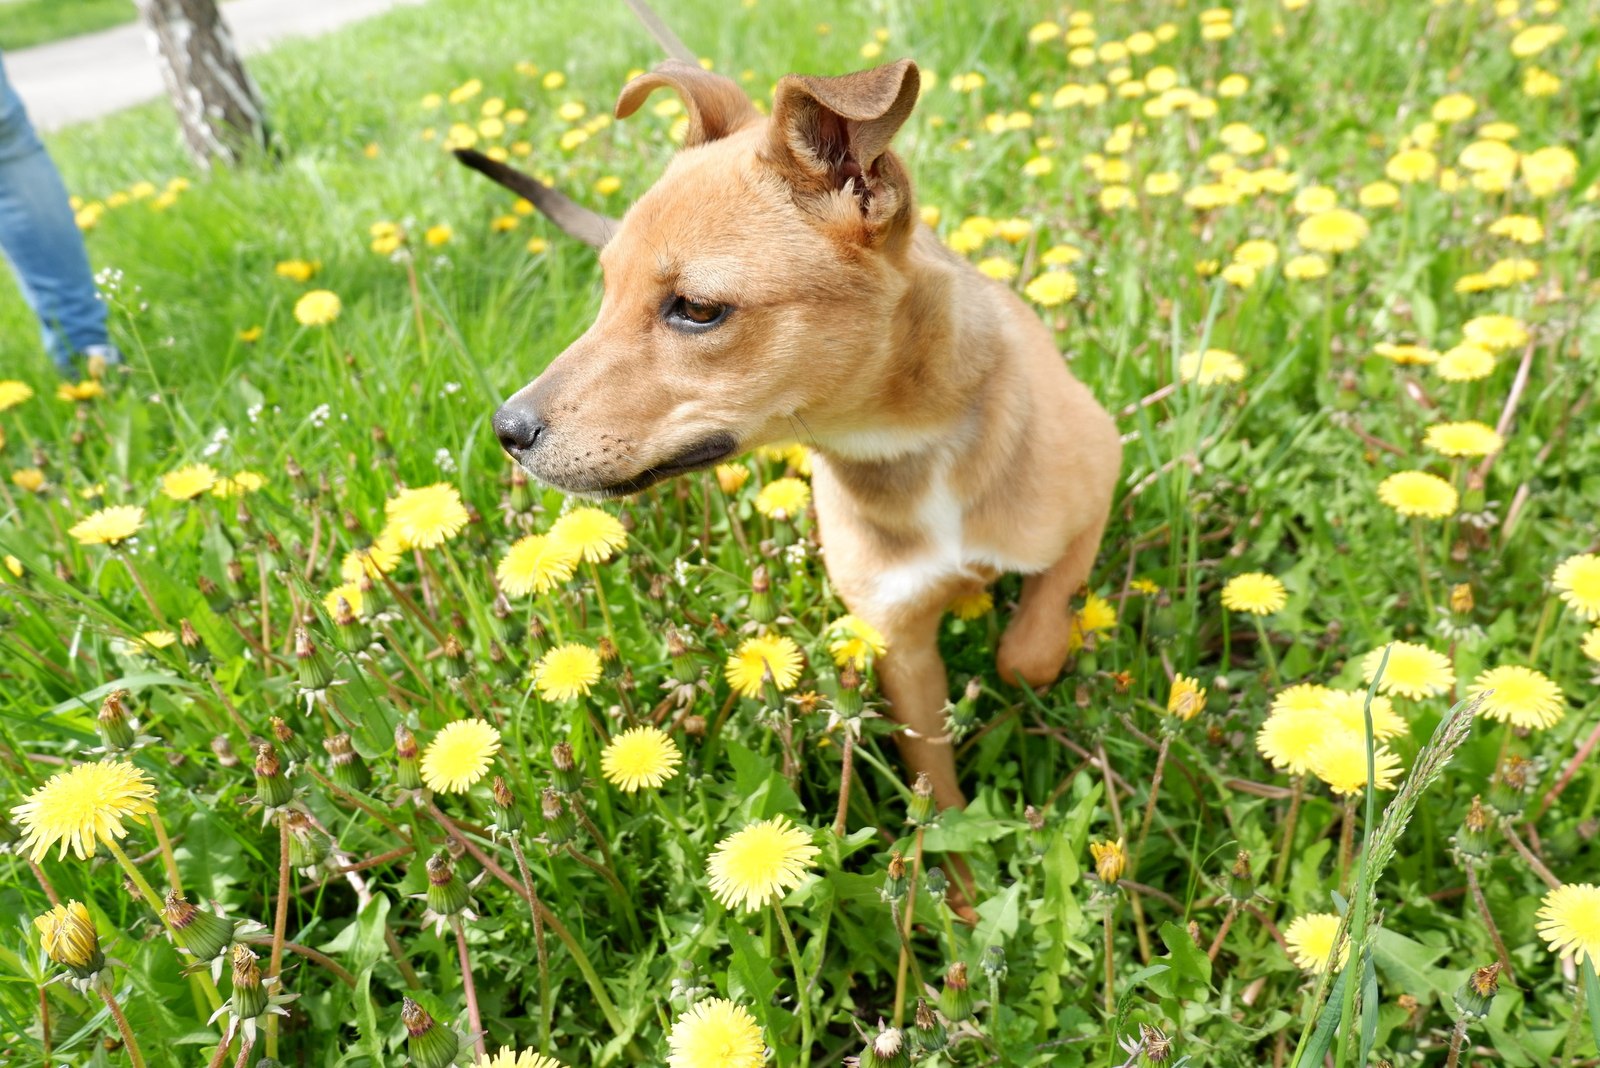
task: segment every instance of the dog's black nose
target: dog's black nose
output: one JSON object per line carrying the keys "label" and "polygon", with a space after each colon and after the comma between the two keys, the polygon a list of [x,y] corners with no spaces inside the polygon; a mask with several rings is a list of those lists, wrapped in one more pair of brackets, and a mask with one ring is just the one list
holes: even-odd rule
{"label": "dog's black nose", "polygon": [[499,441],[507,452],[516,455],[534,448],[541,439],[547,435],[547,426],[541,417],[522,408],[509,403],[500,407],[493,417],[492,424]]}

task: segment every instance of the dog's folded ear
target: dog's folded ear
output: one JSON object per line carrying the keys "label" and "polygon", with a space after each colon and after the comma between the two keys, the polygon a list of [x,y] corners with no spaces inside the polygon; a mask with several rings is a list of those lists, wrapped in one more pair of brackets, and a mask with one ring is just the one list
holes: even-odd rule
{"label": "dog's folded ear", "polygon": [[745,92],[729,78],[706,71],[696,64],[668,59],[654,70],[636,77],[621,90],[615,109],[616,118],[624,119],[635,113],[653,90],[664,87],[674,90],[682,99],[688,118],[685,147],[692,147],[722,138],[761,118]]}
{"label": "dog's folded ear", "polygon": [[920,93],[920,71],[910,59],[904,59],[872,69],[838,77],[787,75],[779,81],[775,95],[769,157],[800,191],[821,194],[844,190],[858,199],[862,215],[870,222],[886,222],[910,207],[909,181],[903,168],[888,150],[891,139],[910,115]]}

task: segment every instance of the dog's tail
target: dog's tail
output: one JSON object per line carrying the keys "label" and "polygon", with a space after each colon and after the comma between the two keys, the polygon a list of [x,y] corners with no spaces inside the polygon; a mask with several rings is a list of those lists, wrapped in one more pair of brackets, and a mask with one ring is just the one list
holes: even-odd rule
{"label": "dog's tail", "polygon": [[[592,247],[602,247],[618,226],[618,220],[583,207],[564,194],[529,175],[472,149],[455,149],[454,153],[459,162],[525,198],[567,235]],[[697,64],[696,57],[645,0],[624,0],[659,46],[672,58]]]}

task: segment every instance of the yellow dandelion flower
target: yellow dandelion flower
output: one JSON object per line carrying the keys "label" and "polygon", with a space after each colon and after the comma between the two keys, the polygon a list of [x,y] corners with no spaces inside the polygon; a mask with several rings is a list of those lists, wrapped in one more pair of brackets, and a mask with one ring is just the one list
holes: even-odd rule
{"label": "yellow dandelion flower", "polygon": [[1028,299],[1044,307],[1053,307],[1072,299],[1079,293],[1079,285],[1075,276],[1068,271],[1060,270],[1049,270],[1035,277],[1024,286],[1023,292]]}
{"label": "yellow dandelion flower", "polygon": [[158,650],[168,648],[177,643],[179,637],[170,630],[155,630],[142,633],[139,639],[141,643],[151,650]]}
{"label": "yellow dandelion flower", "polygon": [[1202,387],[1241,381],[1245,374],[1244,364],[1237,355],[1227,350],[1213,348],[1184,354],[1179,360],[1179,371],[1182,381],[1195,383]]}
{"label": "yellow dandelion flower", "polygon": [[88,859],[98,843],[111,843],[126,836],[125,818],[145,823],[143,816],[155,812],[155,786],[144,772],[125,760],[76,765],[51,777],[11,811],[12,818],[25,833],[21,843],[35,863],[44,857],[54,845],[59,845],[58,859],[65,856],[69,848],[81,859]]}
{"label": "yellow dandelion flower", "polygon": [[978,271],[988,277],[997,281],[1005,282],[1015,278],[1019,271],[1018,266],[1009,259],[999,256],[992,256],[980,260],[975,266]]}
{"label": "yellow dandelion flower", "polygon": [[83,402],[95,399],[104,395],[105,390],[99,381],[92,379],[87,379],[76,383],[62,383],[57,386],[55,395],[57,399],[66,402]]}
{"label": "yellow dandelion flower", "polygon": [[1401,343],[1379,342],[1373,346],[1373,351],[1399,365],[1427,365],[1436,362],[1439,357],[1437,352],[1425,346],[1411,343]]}
{"label": "yellow dandelion flower", "polygon": [[1445,351],[1433,368],[1445,381],[1456,382],[1476,381],[1488,376],[1494,370],[1496,358],[1493,352],[1481,345],[1465,343]]}
{"label": "yellow dandelion flower", "polygon": [[580,547],[556,540],[552,534],[534,534],[525,536],[512,544],[498,565],[496,575],[500,588],[509,596],[526,596],[530,594],[542,594],[570,579],[582,556]]}
{"label": "yellow dandelion flower", "polygon": [[143,507],[130,505],[105,507],[93,513],[70,528],[68,533],[82,545],[104,544],[115,547],[135,535],[143,526],[145,514]]}
{"label": "yellow dandelion flower", "polygon": [[761,514],[779,521],[795,519],[801,515],[810,499],[811,492],[808,484],[801,479],[786,477],[774,480],[762,487],[755,500],[755,507]]}
{"label": "yellow dandelion flower", "polygon": [[1589,659],[1600,662],[1600,626],[1590,630],[1582,640],[1581,649],[1584,655]]}
{"label": "yellow dandelion flower", "polygon": [[1096,875],[1106,885],[1113,885],[1120,879],[1126,868],[1127,859],[1125,839],[1119,839],[1090,843],[1090,852],[1095,865]]}
{"label": "yellow dandelion flower", "polygon": [[1581,619],[1590,622],[1600,621],[1600,556],[1593,553],[1583,553],[1567,558],[1558,565],[1552,577],[1552,585],[1567,605],[1574,610]]}
{"label": "yellow dandelion flower", "polygon": [[1426,429],[1423,442],[1426,447],[1449,457],[1482,457],[1498,452],[1505,445],[1502,436],[1492,428],[1478,421],[1462,421],[1433,424]]}
{"label": "yellow dandelion flower", "polygon": [[534,683],[544,700],[563,701],[588,694],[596,681],[600,678],[602,669],[598,651],[588,646],[576,643],[569,643],[549,649],[535,665]]}
{"label": "yellow dandelion flower", "polygon": [[1091,591],[1086,594],[1084,606],[1074,614],[1074,622],[1083,632],[1100,633],[1109,631],[1116,627],[1118,620],[1117,611],[1110,601]]}
{"label": "yellow dandelion flower", "polygon": [[384,503],[389,525],[402,548],[434,549],[457,535],[471,520],[455,486],[442,482],[423,487],[404,489]]}
{"label": "yellow dandelion flower", "polygon": [[501,735],[493,725],[481,719],[466,719],[449,723],[438,731],[423,752],[420,768],[423,781],[429,789],[442,793],[463,793],[485,776],[501,746]]}
{"label": "yellow dandelion flower", "polygon": [[338,604],[341,599],[348,605],[351,612],[355,617],[360,618],[365,615],[365,597],[359,582],[346,582],[330,590],[323,599],[323,605],[330,616],[337,618],[339,613]]}
{"label": "yellow dandelion flower", "polygon": [[554,544],[569,548],[586,561],[598,563],[610,560],[615,553],[626,547],[628,539],[627,532],[617,517],[597,507],[578,507],[557,518],[547,535]]}
{"label": "yellow dandelion flower", "polygon": [[770,670],[779,692],[792,688],[799,679],[803,661],[799,646],[787,636],[762,635],[745,640],[725,663],[724,675],[731,687],[742,696],[752,698],[762,695],[764,674]]}
{"label": "yellow dandelion flower", "polygon": [[1316,712],[1324,710],[1338,691],[1319,684],[1303,683],[1282,689],[1274,696],[1270,706],[1270,714],[1302,712],[1303,711]]}
{"label": "yellow dandelion flower", "polygon": [[751,472],[749,467],[743,463],[726,463],[715,466],[714,473],[721,491],[731,496],[739,491],[749,479]]}
{"label": "yellow dandelion flower", "polygon": [[1463,337],[1466,341],[1496,352],[1506,349],[1520,347],[1528,342],[1529,336],[1526,326],[1516,318],[1500,314],[1491,314],[1477,317],[1467,321],[1462,328]]}
{"label": "yellow dandelion flower", "polygon": [[11,481],[19,488],[27,492],[34,493],[41,492],[47,484],[47,480],[43,471],[36,467],[16,469],[11,476]]}
{"label": "yellow dandelion flower", "polygon": [[424,240],[430,246],[436,247],[448,243],[453,237],[453,228],[447,224],[437,224],[428,228],[424,232]]}
{"label": "yellow dandelion flower", "polygon": [[267,483],[263,475],[244,469],[231,476],[219,478],[211,490],[212,495],[224,499],[239,497],[258,491]]}
{"label": "yellow dandelion flower", "polygon": [[834,621],[827,629],[827,633],[833,636],[828,647],[836,665],[841,667],[848,663],[852,664],[859,670],[864,670],[869,662],[882,656],[886,649],[886,642],[880,631],[867,621],[853,614],[847,614]]}
{"label": "yellow dandelion flower", "polygon": [[[1333,726],[1361,737],[1365,737],[1366,691],[1350,691],[1334,690],[1324,701],[1323,714],[1329,718]],[[1374,697],[1371,706],[1374,740],[1383,741],[1409,733],[1409,724],[1394,711],[1392,701],[1387,697],[1379,695]]]}
{"label": "yellow dandelion flower", "polygon": [[365,577],[376,581],[393,571],[398,566],[403,550],[395,531],[385,529],[374,542],[363,548],[353,549],[342,559],[340,573],[344,581],[354,583]]}
{"label": "yellow dandelion flower", "polygon": [[[1415,701],[1448,693],[1455,684],[1455,674],[1449,658],[1421,644],[1399,641],[1388,644],[1389,657],[1379,689],[1381,693],[1399,695]],[[1364,680],[1370,684],[1376,674],[1384,655],[1384,648],[1380,647],[1366,654],[1362,662]]]}
{"label": "yellow dandelion flower", "polygon": [[279,262],[275,265],[274,272],[277,276],[303,283],[307,281],[315,275],[321,266],[320,262],[301,260],[288,260]]}
{"label": "yellow dandelion flower", "polygon": [[1566,698],[1560,687],[1541,672],[1521,666],[1509,665],[1487,670],[1478,675],[1468,692],[1472,698],[1492,689],[1480,708],[1481,713],[1492,720],[1511,723],[1514,727],[1532,730],[1546,729],[1560,722],[1566,712]]}
{"label": "yellow dandelion flower", "polygon": [[1504,237],[1521,244],[1535,244],[1544,240],[1545,232],[1542,222],[1536,217],[1528,215],[1513,214],[1502,217],[1489,225],[1488,230],[1491,235]]}
{"label": "yellow dandelion flower", "polygon": [[1426,472],[1408,471],[1390,475],[1379,484],[1378,493],[1380,500],[1400,514],[1407,517],[1444,518],[1454,514],[1459,502],[1457,490],[1448,481]]}
{"label": "yellow dandelion flower", "polygon": [[1437,174],[1438,164],[1436,156],[1431,152],[1422,148],[1409,148],[1399,152],[1388,161],[1385,168],[1386,176],[1395,182],[1403,184],[1429,181]]}
{"label": "yellow dandelion flower", "polygon": [[708,861],[709,887],[714,897],[727,908],[751,911],[760,908],[801,884],[820,850],[811,843],[811,832],[793,824],[783,815],[772,819],[753,823],[719,842]]}
{"label": "yellow dandelion flower", "polygon": [[[1314,974],[1326,973],[1335,956],[1335,943],[1339,936],[1341,917],[1332,913],[1315,913],[1297,917],[1283,932],[1293,962],[1299,967]],[[1348,957],[1348,940],[1339,943],[1336,968],[1342,968]]]}
{"label": "yellow dandelion flower", "polygon": [[185,466],[163,475],[160,480],[162,492],[171,499],[178,501],[192,500],[214,487],[218,479],[218,473],[208,465],[201,462]]}
{"label": "yellow dandelion flower", "polygon": [[1191,720],[1204,708],[1208,692],[1206,688],[1200,686],[1197,679],[1177,673],[1170,686],[1166,709],[1168,714],[1175,716],[1185,721]]}
{"label": "yellow dandelion flower", "polygon": [[1451,124],[1464,121],[1476,113],[1477,105],[1471,96],[1464,93],[1451,93],[1436,101],[1431,110],[1431,117],[1436,123]]}
{"label": "yellow dandelion flower", "polygon": [[1568,884],[1548,892],[1538,912],[1537,930],[1553,952],[1563,959],[1573,959],[1581,966],[1586,960],[1592,968],[1600,968],[1600,888],[1592,884]]}
{"label": "yellow dandelion flower", "polygon": [[71,900],[65,904],[57,904],[50,910],[34,918],[33,923],[41,938],[41,946],[51,960],[72,970],[75,974],[86,976],[98,970],[105,961],[99,946],[98,935],[91,916],[81,901]]}
{"label": "yellow dandelion flower", "polygon": [[1363,186],[1358,190],[1357,199],[1360,206],[1368,208],[1377,208],[1392,207],[1400,202],[1400,189],[1395,185],[1386,181],[1374,181]]}
{"label": "yellow dandelion flower", "polygon": [[1230,610],[1256,615],[1268,615],[1281,610],[1287,602],[1287,594],[1283,583],[1275,577],[1261,572],[1253,572],[1234,576],[1223,587],[1221,598],[1224,607]]}
{"label": "yellow dandelion flower", "polygon": [[949,611],[962,621],[970,621],[983,617],[993,610],[994,603],[992,594],[987,588],[959,595],[949,604]]}
{"label": "yellow dandelion flower", "polygon": [[1259,752],[1278,769],[1297,775],[1306,773],[1310,768],[1312,750],[1330,733],[1326,712],[1321,708],[1294,708],[1272,713],[1256,734],[1256,745]]}
{"label": "yellow dandelion flower", "polygon": [[667,734],[655,726],[640,726],[617,735],[603,751],[601,761],[603,777],[626,793],[633,793],[642,788],[658,788],[676,775],[682,758],[680,752]]}
{"label": "yellow dandelion flower", "polygon": [[473,1068],[563,1068],[559,1061],[531,1050],[516,1052],[504,1046],[497,1054],[488,1056],[475,1062]]}
{"label": "yellow dandelion flower", "polygon": [[342,304],[337,294],[328,290],[312,290],[302,295],[295,304],[293,314],[298,322],[306,326],[322,326],[330,324],[338,318],[341,312]]}
{"label": "yellow dandelion flower", "polygon": [[1236,263],[1229,263],[1221,272],[1221,277],[1230,284],[1241,289],[1248,289],[1252,287],[1257,279],[1258,273],[1257,269],[1246,264]]}
{"label": "yellow dandelion flower", "polygon": [[1337,193],[1330,187],[1319,185],[1311,185],[1297,193],[1292,203],[1293,209],[1298,213],[1304,215],[1313,215],[1334,209],[1338,203]]}
{"label": "yellow dandelion flower", "polygon": [[[1367,784],[1367,754],[1364,734],[1340,728],[1329,731],[1325,729],[1325,738],[1310,749],[1309,769],[1337,795],[1348,795],[1363,790]],[[1374,750],[1373,759],[1375,773],[1374,787],[1381,790],[1392,790],[1402,769],[1399,758],[1386,747],[1379,746]]]}
{"label": "yellow dandelion flower", "polygon": [[1254,239],[1243,242],[1234,251],[1232,260],[1259,270],[1264,270],[1275,264],[1280,256],[1277,247],[1271,240]]}
{"label": "yellow dandelion flower", "polygon": [[1351,251],[1361,244],[1369,234],[1369,224],[1359,215],[1346,209],[1334,208],[1314,214],[1302,221],[1296,231],[1297,242],[1308,251],[1323,253],[1338,253]]}
{"label": "yellow dandelion flower", "polygon": [[0,380],[0,412],[6,411],[23,403],[34,396],[34,390],[27,384],[17,380]]}
{"label": "yellow dandelion flower", "polygon": [[1576,155],[1564,146],[1551,146],[1535,150],[1519,160],[1524,180],[1532,196],[1542,199],[1572,185],[1577,175],[1578,163]]}
{"label": "yellow dandelion flower", "polygon": [[1317,254],[1303,254],[1292,257],[1284,264],[1283,273],[1286,278],[1299,281],[1319,279],[1327,275],[1329,270],[1327,261]]}
{"label": "yellow dandelion flower", "polygon": [[766,1059],[766,1042],[759,1025],[746,1008],[726,999],[713,998],[697,1002],[677,1018],[668,1037],[668,1068],[762,1068]]}

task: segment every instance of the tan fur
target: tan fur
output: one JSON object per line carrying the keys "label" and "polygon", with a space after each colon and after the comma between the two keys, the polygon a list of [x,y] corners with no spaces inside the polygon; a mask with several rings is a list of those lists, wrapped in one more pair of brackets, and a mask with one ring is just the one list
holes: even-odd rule
{"label": "tan fur", "polygon": [[[942,805],[963,803],[942,717],[949,690],[935,640],[949,600],[1010,570],[1026,573],[1020,608],[1000,643],[999,670],[1006,679],[1040,686],[1056,678],[1068,653],[1071,597],[1085,582],[1097,551],[1120,466],[1120,444],[1112,419],[1066,368],[1049,329],[1010,289],[979,274],[916,221],[910,177],[886,146],[915,103],[919,72],[903,61],[841,78],[787,77],[779,84],[771,120],[760,117],[732,82],[684,64],[668,63],[624,88],[617,114],[632,114],[652,88],[668,85],[684,96],[691,119],[689,144],[628,213],[601,253],[606,292],[595,324],[496,416],[538,420],[542,434],[516,455],[533,476],[571,492],[615,495],[671,472],[765,444],[798,439],[816,447],[814,493],[827,570],[846,606],[884,631],[889,647],[879,669],[909,767],[929,774]],[[668,325],[662,312],[677,297],[732,307],[724,323],[702,333]]]}

